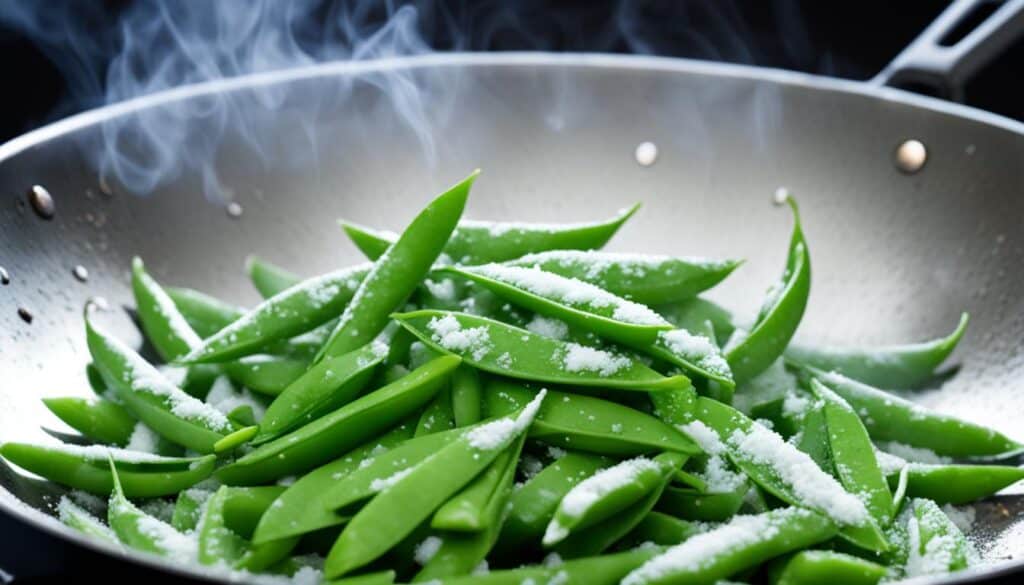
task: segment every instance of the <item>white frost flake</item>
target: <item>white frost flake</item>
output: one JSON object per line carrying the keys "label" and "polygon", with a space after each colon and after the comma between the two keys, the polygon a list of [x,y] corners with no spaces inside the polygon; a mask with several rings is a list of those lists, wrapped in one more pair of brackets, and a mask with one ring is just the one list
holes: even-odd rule
{"label": "white frost flake", "polygon": [[568,343],[566,352],[562,360],[562,365],[566,371],[575,373],[584,372],[595,372],[604,377],[612,376],[630,366],[631,362],[628,358],[605,351],[573,343]]}
{"label": "white frost flake", "polygon": [[547,392],[546,388],[541,390],[523,409],[518,418],[504,417],[477,427],[467,432],[465,437],[471,447],[480,450],[497,450],[502,449],[512,442],[516,437],[527,429],[533,421]]}
{"label": "white frost flake", "polygon": [[702,369],[716,375],[726,376],[731,374],[728,364],[715,344],[707,337],[694,334],[682,329],[660,332],[658,338],[672,352]]}
{"label": "white frost flake", "polygon": [[486,327],[464,328],[454,315],[446,315],[439,318],[435,317],[428,322],[427,327],[433,333],[432,340],[447,350],[458,353],[468,353],[477,361],[482,360],[490,350],[492,346]]}

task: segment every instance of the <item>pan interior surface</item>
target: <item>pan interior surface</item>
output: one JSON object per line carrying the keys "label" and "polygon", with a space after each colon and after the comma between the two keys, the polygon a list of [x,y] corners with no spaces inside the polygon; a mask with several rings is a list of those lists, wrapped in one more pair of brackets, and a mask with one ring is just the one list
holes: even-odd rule
{"label": "pan interior surface", "polygon": [[[12,275],[0,291],[0,440],[53,442],[42,428],[70,433],[39,401],[46,396],[89,395],[84,369],[88,359],[80,310],[89,297],[104,296],[113,308],[104,322],[128,344],[141,345],[141,337],[122,308],[132,304],[127,272],[132,255],[141,256],[159,281],[199,289],[242,304],[257,300],[242,271],[246,256],[253,253],[307,276],[362,260],[335,224],[337,218],[399,231],[431,197],[475,168],[482,168],[466,214],[475,219],[570,222],[599,219],[639,200],[644,206],[608,246],[617,251],[744,258],[747,263],[709,295],[749,318],[783,267],[791,220],[770,202],[777,188],[786,187],[800,202],[813,268],[812,295],[797,339],[813,343],[901,343],[933,338],[953,331],[962,310],[971,313],[972,323],[952,362],[962,367],[940,388],[913,396],[930,406],[981,423],[1024,441],[1024,361],[1018,348],[1024,336],[1024,234],[1019,225],[1024,213],[1024,133],[1010,121],[996,123],[895,92],[873,93],[810,78],[642,57],[467,56],[345,68],[327,66],[110,109],[1,148],[0,264]],[[207,100],[232,109],[226,120],[250,122],[224,126],[208,165],[132,169],[102,153],[111,132]],[[975,505],[972,536],[986,560],[1016,563],[1024,547],[1024,499],[1011,495]],[[62,490],[0,466],[0,504],[32,522],[78,539],[47,515]],[[910,138],[923,143],[928,159],[917,173],[905,173],[894,163],[898,146]],[[39,219],[25,200],[29,188],[43,184],[57,203],[53,220]],[[180,129],[182,151],[212,129],[199,117]],[[638,164],[635,148],[646,141],[658,147],[654,164]],[[142,196],[125,186],[141,177],[157,185]],[[84,283],[71,273],[76,264],[89,269]],[[225,213],[227,199],[241,206],[242,215]],[[30,324],[18,315],[19,307],[34,315]]]}

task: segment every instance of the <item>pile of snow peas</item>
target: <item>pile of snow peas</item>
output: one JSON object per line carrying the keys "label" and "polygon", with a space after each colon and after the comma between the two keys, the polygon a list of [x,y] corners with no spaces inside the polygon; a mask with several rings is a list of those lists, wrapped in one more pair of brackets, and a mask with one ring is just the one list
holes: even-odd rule
{"label": "pile of snow peas", "polygon": [[469,221],[461,218],[476,172],[433,200],[399,235],[344,222],[341,227],[369,261],[306,279],[255,257],[248,262],[248,275],[265,300],[248,310],[193,290],[161,286],[135,258],[130,276],[138,322],[158,360],[149,361],[100,327],[105,314],[95,302],[85,308],[85,337],[92,360],[86,371],[95,396],[45,399],[46,407],[81,435],[80,444],[2,444],[0,454],[8,463],[71,489],[53,507],[66,525],[113,545],[255,579],[342,583],[626,584],[757,582],[798,585],[832,582],[868,584],[960,571],[981,561],[964,533],[962,505],[992,495],[1024,478],[1024,469],[999,463],[1019,453],[1023,445],[995,431],[915,404],[903,392],[933,385],[967,327],[966,314],[950,335],[933,341],[888,347],[818,347],[791,343],[810,294],[811,262],[795,200],[786,199],[794,223],[784,270],[751,323],[701,296],[741,266],[741,261],[600,252],[639,206],[603,222],[558,225]]}

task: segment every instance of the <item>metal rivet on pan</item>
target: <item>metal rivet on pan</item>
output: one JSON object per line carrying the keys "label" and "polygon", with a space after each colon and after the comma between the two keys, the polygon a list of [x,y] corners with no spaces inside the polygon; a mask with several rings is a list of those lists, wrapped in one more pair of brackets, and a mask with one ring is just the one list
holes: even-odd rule
{"label": "metal rivet on pan", "polygon": [[658,156],[658,149],[657,145],[651,142],[642,142],[635,148],[635,158],[638,164],[645,167],[653,165],[656,161]]}
{"label": "metal rivet on pan", "polygon": [[4,268],[0,266],[0,285],[9,285],[11,281],[10,282],[10,277],[8,271]]}
{"label": "metal rivet on pan", "polygon": [[83,265],[77,265],[72,268],[72,273],[75,278],[81,282],[87,282],[89,275],[88,271]]}
{"label": "metal rivet on pan", "polygon": [[229,216],[233,218],[237,218],[241,216],[243,212],[243,208],[239,203],[235,202],[230,202],[226,207],[226,211]]}
{"label": "metal rivet on pan", "polygon": [[43,187],[39,185],[35,185],[30,188],[28,195],[29,202],[37,214],[42,218],[48,220],[53,218],[55,214],[55,205],[52,197],[48,191]]}
{"label": "metal rivet on pan", "polygon": [[17,313],[19,316],[25,323],[30,324],[32,323],[34,317],[32,313],[27,309],[23,307],[19,307],[17,310]]}
{"label": "metal rivet on pan", "polygon": [[895,163],[898,169],[904,173],[911,174],[918,172],[925,164],[927,160],[927,150],[925,146],[921,141],[914,139],[909,139],[900,144],[897,148],[895,154]]}

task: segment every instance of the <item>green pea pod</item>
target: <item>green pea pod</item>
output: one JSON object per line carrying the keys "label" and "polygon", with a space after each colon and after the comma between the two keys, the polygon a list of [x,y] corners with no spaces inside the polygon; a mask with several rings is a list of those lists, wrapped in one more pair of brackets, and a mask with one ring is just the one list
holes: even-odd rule
{"label": "green pea pod", "polygon": [[[265,512],[260,518],[252,537],[254,543],[259,544],[307,533],[320,529],[338,525],[347,520],[347,516],[335,512],[334,489],[349,475],[370,465],[385,453],[412,437],[413,427],[412,423],[405,423],[378,437],[374,438],[337,459],[318,468],[303,476],[285,490]],[[437,447],[431,446],[431,453]]]}
{"label": "green pea pod", "polygon": [[370,264],[361,264],[305,280],[260,303],[237,320],[203,341],[201,345],[178,360],[182,363],[201,363],[220,362],[252,354],[273,343],[311,330],[337,316],[353,297],[357,289],[370,270]]}
{"label": "green pea pod", "polygon": [[689,386],[689,380],[684,376],[665,377],[637,361],[626,356],[576,344],[559,341],[489,319],[468,314],[442,311],[416,311],[392,316],[428,346],[438,351],[459,355],[468,364],[485,371],[515,378],[534,381],[629,390],[658,391]]}
{"label": "green pea pod", "polygon": [[165,292],[173,301],[178,310],[195,332],[202,338],[207,338],[238,319],[245,313],[244,309],[193,289],[177,287],[166,287]]}
{"label": "green pea pod", "polygon": [[242,556],[250,544],[226,527],[224,523],[223,507],[227,494],[227,486],[221,486],[207,501],[197,529],[198,537],[198,559],[201,564],[208,565],[225,564],[229,566],[234,565]]}
{"label": "green pea pod", "polygon": [[438,270],[443,273],[450,273],[474,282],[506,300],[540,314],[559,319],[571,326],[591,331],[603,337],[634,346],[645,346],[654,342],[660,331],[671,329],[671,325],[655,312],[643,305],[624,299],[591,284],[534,268],[493,264],[471,267],[445,267]]}
{"label": "green pea pod", "polygon": [[701,297],[696,297],[688,300],[653,307],[656,311],[664,317],[677,328],[689,331],[699,331],[705,323],[710,321],[714,329],[716,340],[727,340],[733,335],[735,328],[732,315],[728,310],[713,302]]}
{"label": "green pea pod", "polygon": [[809,510],[794,507],[776,510],[753,516],[738,516],[728,523],[704,533],[695,536],[653,558],[626,576],[621,585],[648,585],[678,583],[697,585],[710,585],[779,555],[813,545],[832,538],[837,532],[836,525],[825,516]]}
{"label": "green pea pod", "polygon": [[359,511],[345,527],[332,548],[325,563],[325,576],[337,577],[376,559],[408,535],[439,507],[487,467],[494,459],[529,427],[544,397],[543,390],[532,403],[513,416],[500,418],[472,429],[399,477],[387,480],[388,485]]}
{"label": "green pea pod", "polygon": [[89,399],[74,397],[59,397],[55,398],[46,398],[42,400],[49,410],[64,422],[91,440],[110,445],[125,446],[129,441],[137,423],[136,419],[123,407],[109,400],[99,398]]}
{"label": "green pea pod", "polygon": [[303,359],[283,356],[262,354],[254,354],[240,359],[224,363],[223,370],[233,382],[260,394],[271,396],[278,396],[309,370],[309,362]]}
{"label": "green pea pod", "polygon": [[699,332],[692,333],[682,328],[660,332],[653,344],[643,350],[647,354],[683,369],[687,372],[716,383],[730,390],[736,387],[729,364],[712,338]]}
{"label": "green pea pod", "polygon": [[796,447],[801,451],[809,455],[814,462],[822,469],[834,476],[835,472],[835,465],[830,447],[828,420],[826,417],[823,404],[814,404],[807,409],[799,426],[800,431]]}
{"label": "green pea pod", "polygon": [[108,508],[108,524],[120,542],[127,547],[169,558],[176,562],[183,563],[193,563],[197,556],[197,545],[195,541],[164,522],[146,514],[130,502],[122,489],[117,470],[113,461],[109,461],[108,474],[112,488]]}
{"label": "green pea pod", "polygon": [[821,550],[805,550],[772,563],[769,569],[770,585],[816,585],[824,583],[841,583],[845,585],[875,585],[886,576],[886,568],[876,563],[857,557],[833,551]]}
{"label": "green pea pod", "polygon": [[346,353],[369,342],[387,325],[390,314],[402,306],[427,274],[438,257],[453,231],[466,203],[470,188],[480,171],[475,171],[466,178],[432,201],[410,224],[396,242],[374,262],[372,269],[360,285],[341,317],[338,324],[318,355],[317,360]]}
{"label": "green pea pod", "polygon": [[246,258],[245,267],[252,283],[262,297],[266,299],[274,296],[300,282],[302,278],[287,270],[275,265],[257,256],[253,255]]}
{"label": "green pea pod", "polygon": [[[691,440],[674,427],[638,410],[613,402],[583,395],[551,391],[529,432],[530,437],[558,447],[589,451],[605,455],[630,456],[664,450],[696,455],[700,450]],[[486,416],[505,415],[526,405],[537,393],[514,382],[494,379],[488,381],[484,394]]]}
{"label": "green pea pod", "polygon": [[973,552],[971,546],[959,529],[933,501],[917,498],[908,502],[912,515],[908,520],[908,537],[909,555],[905,568],[906,577],[915,577],[933,574],[944,574],[961,570],[967,568]]}
{"label": "green pea pod", "polygon": [[848,402],[853,409],[860,414],[868,432],[874,441],[893,441],[933,451],[940,455],[961,458],[973,457],[980,458],[1007,456],[1021,450],[1024,446],[991,429],[929,410],[917,404],[835,373],[827,373],[811,368],[806,368],[813,376]]}
{"label": "green pea pod", "polygon": [[418,421],[414,436],[420,436],[455,429],[455,424],[450,385],[440,391],[422,413]]}
{"label": "green pea pod", "polygon": [[631,571],[656,555],[661,551],[660,547],[642,547],[630,551],[579,559],[570,560],[556,567],[531,566],[508,570],[492,571],[485,574],[446,578],[440,581],[442,585],[522,585],[531,583],[540,584],[575,585],[617,585]]}
{"label": "green pea pod", "polygon": [[393,426],[428,403],[444,385],[448,377],[461,361],[457,357],[443,356],[430,362],[394,383],[370,393],[288,434],[262,445],[229,465],[218,470],[216,475],[222,481],[230,485],[262,483],[311,469],[351,449],[375,435]]}
{"label": "green pea pod", "polygon": [[904,466],[897,474],[895,485],[893,488],[893,507],[897,514],[903,509],[903,505],[907,497],[907,492],[909,485],[909,466]]}
{"label": "green pea pod", "polygon": [[231,424],[221,412],[189,395],[166,380],[159,372],[136,353],[111,336],[105,335],[95,328],[87,314],[86,319],[87,343],[94,362],[129,411],[154,431],[169,440],[201,453],[212,453],[214,444],[232,430]]}
{"label": "green pea pod", "polygon": [[95,516],[66,497],[62,497],[57,505],[58,518],[66,525],[90,537],[115,544],[121,543],[110,528]]}
{"label": "green pea pod", "polygon": [[699,525],[657,511],[650,511],[623,540],[626,544],[639,545],[645,543],[653,543],[657,545],[669,546],[678,544],[701,532]]}
{"label": "green pea pod", "polygon": [[827,443],[837,478],[847,491],[859,496],[878,525],[887,525],[895,513],[889,487],[876,459],[875,452],[868,433],[857,414],[847,402],[816,380],[812,380],[811,389],[817,399],[823,402],[823,411],[827,427]]}
{"label": "green pea pod", "polygon": [[262,516],[273,503],[287,488],[275,485],[274,486],[236,487],[226,487],[222,511],[224,518],[224,525],[234,532],[247,539],[251,539],[256,527]]}
{"label": "green pea pod", "polygon": [[[907,474],[907,495],[911,497],[924,498],[934,501],[939,504],[965,504],[990,496],[1011,485],[1024,479],[1024,468],[1008,466],[982,465],[938,465],[911,463],[906,466]],[[896,490],[901,472],[897,471],[888,475],[888,485]]]}
{"label": "green pea pod", "polygon": [[71,445],[46,446],[10,442],[0,445],[0,456],[19,467],[54,482],[94,494],[107,495],[113,488],[113,480],[107,461],[109,455],[118,467],[125,493],[132,497],[154,497],[172,495],[201,481],[210,475],[215,465],[215,457],[175,458],[99,446],[86,447]]}
{"label": "green pea pod", "polygon": [[[640,207],[639,202],[611,219],[603,222],[553,225],[541,224],[488,222],[461,220],[442,251],[455,263],[469,265],[506,261],[521,257],[526,254],[554,250],[589,250],[603,247],[615,233]],[[342,227],[360,250],[370,259],[377,259],[397,239],[395,235],[342,221]]]}
{"label": "green pea pod", "polygon": [[750,489],[750,482],[742,482],[733,490],[710,493],[702,493],[693,489],[670,486],[666,487],[656,505],[656,509],[682,519],[700,521],[726,521],[738,513],[744,502],[744,497]]}
{"label": "green pea pod", "polygon": [[144,264],[140,258],[136,257],[132,259],[132,286],[139,318],[146,336],[163,360],[170,361],[182,356],[201,344],[202,340],[191,327],[178,310],[173,301],[162,288],[145,270]]}
{"label": "green pea pod", "polygon": [[198,488],[189,488],[180,492],[176,500],[171,520],[171,526],[180,532],[185,533],[192,531],[197,527],[206,501],[214,494],[210,490]]}
{"label": "green pea pod", "polygon": [[655,416],[659,419],[672,426],[682,425],[692,422],[697,396],[692,384],[685,388],[654,392],[649,394]]}
{"label": "green pea pod", "polygon": [[590,251],[568,250],[555,250],[526,255],[505,263],[514,266],[532,266],[548,272],[590,283],[614,294],[647,305],[657,305],[687,300],[719,283],[743,262],[736,260],[718,260],[635,254],[625,254]]}
{"label": "green pea pod", "polygon": [[770,494],[792,505],[805,507],[825,514],[843,528],[842,535],[859,546],[874,551],[884,551],[888,546],[879,526],[859,499],[846,491],[835,479],[820,469],[810,457],[786,442],[777,434],[730,407],[701,396],[698,400],[697,417],[707,432],[712,430],[727,448],[725,452],[729,459],[755,483]]}
{"label": "green pea pod", "polygon": [[[444,530],[462,532],[476,532],[490,529],[499,521],[503,507],[514,478],[516,468],[525,438],[524,434],[493,461],[486,471],[476,478],[460,492],[446,502],[436,511],[431,519],[431,527],[436,530]],[[494,536],[498,535],[495,529]]]}
{"label": "green pea pod", "polygon": [[785,354],[788,359],[826,371],[834,371],[871,386],[890,389],[918,389],[934,379],[935,371],[953,351],[966,331],[969,319],[968,314],[963,313],[955,330],[946,337],[922,343],[882,347],[871,349],[849,348],[819,348],[797,345],[790,346]]}
{"label": "green pea pod", "polygon": [[374,343],[344,355],[324,360],[314,365],[276,397],[267,410],[260,424],[260,431],[253,443],[260,444],[276,438],[326,414],[352,401],[364,389],[386,354],[386,346]]}
{"label": "green pea pod", "polygon": [[577,484],[562,499],[546,529],[542,542],[547,547],[557,544],[574,532],[588,528],[622,511],[642,499],[660,485],[685,462],[685,456],[675,453],[664,453],[652,459],[637,458],[624,461],[601,471]]}
{"label": "green pea pod", "polygon": [[801,320],[809,295],[811,275],[810,261],[800,222],[799,210],[794,199],[789,197],[787,201],[793,213],[794,225],[786,266],[782,278],[769,292],[768,297],[750,333],[727,352],[726,357],[735,380],[738,384],[751,379],[767,368],[782,355]]}
{"label": "green pea pod", "polygon": [[463,365],[453,373],[451,380],[451,391],[452,407],[455,426],[462,427],[477,423],[481,418],[482,394],[482,384],[477,370],[467,365]]}

